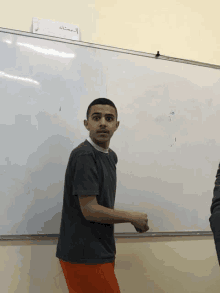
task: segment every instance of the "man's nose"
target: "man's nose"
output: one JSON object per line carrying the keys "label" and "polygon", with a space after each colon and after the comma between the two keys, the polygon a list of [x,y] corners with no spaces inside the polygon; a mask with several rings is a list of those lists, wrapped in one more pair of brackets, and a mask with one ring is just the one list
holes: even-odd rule
{"label": "man's nose", "polygon": [[100,125],[105,125],[106,123],[105,117],[102,117],[100,123],[102,124]]}

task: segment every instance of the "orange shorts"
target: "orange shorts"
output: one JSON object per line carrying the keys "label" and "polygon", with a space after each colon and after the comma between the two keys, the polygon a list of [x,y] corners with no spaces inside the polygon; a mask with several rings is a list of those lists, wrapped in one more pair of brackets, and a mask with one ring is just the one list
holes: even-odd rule
{"label": "orange shorts", "polygon": [[89,265],[83,264],[72,264],[68,262],[63,261],[59,259],[66,281],[68,289],[69,289],[69,293],[86,293],[90,292],[103,293],[120,293],[119,287],[114,271],[114,263],[109,263]]}

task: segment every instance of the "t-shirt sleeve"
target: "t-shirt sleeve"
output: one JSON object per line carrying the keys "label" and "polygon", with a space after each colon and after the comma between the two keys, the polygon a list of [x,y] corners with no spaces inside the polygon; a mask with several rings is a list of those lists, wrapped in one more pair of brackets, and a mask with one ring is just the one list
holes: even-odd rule
{"label": "t-shirt sleeve", "polygon": [[95,160],[92,155],[88,154],[79,155],[76,159],[73,178],[73,183],[72,181],[73,190],[72,188],[73,195],[99,195],[99,181],[97,167],[95,161]]}
{"label": "t-shirt sleeve", "polygon": [[219,165],[216,176],[215,185],[214,189],[213,194],[212,202],[210,210],[212,215],[215,209],[216,210],[220,210],[220,162]]}

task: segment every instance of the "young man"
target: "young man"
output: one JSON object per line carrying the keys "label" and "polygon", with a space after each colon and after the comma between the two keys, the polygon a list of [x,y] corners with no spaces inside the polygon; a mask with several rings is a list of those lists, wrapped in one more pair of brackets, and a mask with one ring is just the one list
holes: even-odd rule
{"label": "young man", "polygon": [[[114,223],[121,223],[130,222],[137,228],[144,232],[148,230],[147,217],[146,213],[130,212],[122,210],[114,210],[116,186],[116,166],[118,159],[114,151],[109,148],[110,140],[119,125],[117,118],[117,110],[114,104],[109,99],[95,99],[89,106],[87,112],[87,121],[84,119],[84,124],[89,132],[89,137],[71,152],[65,175],[65,179],[63,205],[59,239],[57,247],[56,257],[59,258],[69,290],[69,292],[80,293],[96,292],[97,293],[119,293],[120,291],[114,272],[114,266],[116,251],[114,235]],[[220,164],[216,177],[213,202],[211,208],[212,217],[209,218],[214,236],[219,260],[220,258]]]}
{"label": "young man", "polygon": [[[106,99],[98,99],[89,105],[87,112],[87,121],[84,119],[84,124],[89,132],[89,138],[71,152],[65,176],[64,194],[61,224],[56,256],[59,258],[69,290],[69,292],[74,292],[119,293],[120,291],[114,272],[114,266],[116,250],[114,235],[114,223],[122,223],[131,221],[131,213],[118,210],[116,213],[112,214],[114,210],[116,186],[116,173],[117,155],[109,147],[110,140],[119,125],[117,118],[117,109],[111,101]],[[107,133],[99,133],[104,130]]]}

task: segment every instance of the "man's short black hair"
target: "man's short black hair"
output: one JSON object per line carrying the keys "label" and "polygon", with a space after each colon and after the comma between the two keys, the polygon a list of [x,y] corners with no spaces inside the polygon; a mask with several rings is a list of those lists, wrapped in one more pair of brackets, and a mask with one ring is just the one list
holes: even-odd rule
{"label": "man's short black hair", "polygon": [[95,105],[100,104],[105,105],[109,105],[115,108],[116,114],[116,120],[117,122],[118,112],[117,114],[117,109],[115,105],[111,100],[104,98],[97,98],[99,99],[95,99],[88,107],[87,112],[87,120],[89,119],[90,111],[92,106]]}

